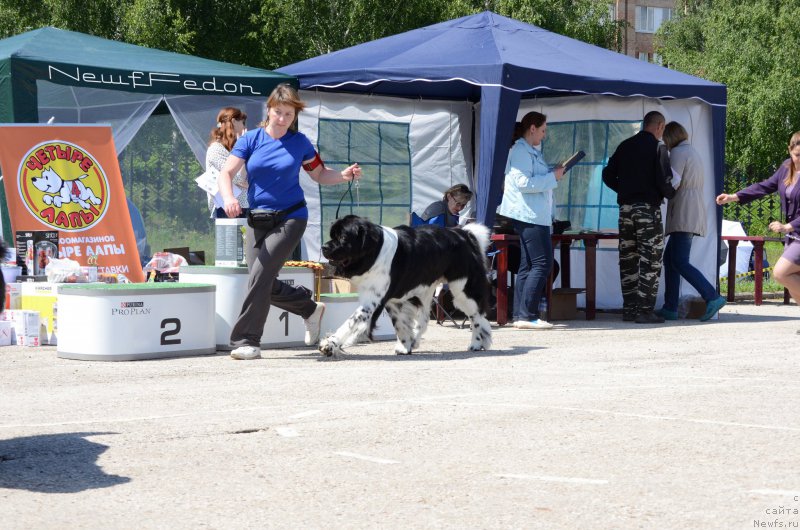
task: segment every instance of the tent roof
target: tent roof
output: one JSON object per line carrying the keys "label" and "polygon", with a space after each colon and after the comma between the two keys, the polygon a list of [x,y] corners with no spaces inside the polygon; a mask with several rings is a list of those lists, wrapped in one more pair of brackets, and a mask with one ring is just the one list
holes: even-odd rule
{"label": "tent roof", "polygon": [[725,86],[642,61],[486,11],[481,13],[429,26],[355,46],[283,67],[279,71],[299,77],[301,88],[373,93],[400,96],[480,99],[480,87],[499,86],[521,93],[522,97],[576,93],[610,94],[626,96],[639,95],[661,98],[697,97],[717,106],[726,103]]}
{"label": "tent roof", "polygon": [[[227,91],[221,86],[225,81],[253,85],[260,94],[267,86],[272,87],[281,82],[295,82],[291,76],[270,71],[139,46],[52,27],[45,27],[0,40],[0,61],[11,61],[20,65],[36,65],[37,78],[44,78],[60,84],[82,85],[125,90],[154,93],[226,93],[234,95],[232,85]],[[190,84],[188,90],[184,82],[187,78],[202,82],[213,77],[218,77],[217,90],[209,91],[197,90]],[[94,75],[106,74],[107,78],[118,82],[100,83],[89,75],[88,80],[83,76],[87,72]],[[56,72],[47,65],[60,70],[70,66],[67,75]],[[131,74],[142,73],[134,80]],[[241,95],[252,95],[245,89]],[[80,69],[77,77],[75,67]]]}

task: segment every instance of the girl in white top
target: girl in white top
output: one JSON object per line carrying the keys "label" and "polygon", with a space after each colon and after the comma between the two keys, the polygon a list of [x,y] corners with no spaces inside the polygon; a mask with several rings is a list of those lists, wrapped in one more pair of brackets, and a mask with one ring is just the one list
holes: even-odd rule
{"label": "girl in white top", "polygon": [[[213,168],[220,172],[223,168],[233,146],[238,138],[245,132],[246,114],[239,109],[231,107],[225,107],[219,111],[215,127],[211,130],[209,144],[206,155],[206,170]],[[241,189],[241,193],[237,196],[242,212],[238,217],[245,218],[249,207],[247,195],[248,182],[246,169],[242,168],[233,178],[233,185]],[[215,208],[213,199],[209,194],[208,203],[212,218],[227,218],[224,208],[220,207]]]}

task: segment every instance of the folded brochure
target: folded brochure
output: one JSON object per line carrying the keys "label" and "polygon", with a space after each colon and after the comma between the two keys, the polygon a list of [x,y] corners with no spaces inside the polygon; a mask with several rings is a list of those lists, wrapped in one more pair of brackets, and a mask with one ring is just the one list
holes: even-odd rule
{"label": "folded brochure", "polygon": [[563,167],[565,172],[568,171],[582,159],[587,155],[583,150],[579,150],[567,159],[557,165]]}
{"label": "folded brochure", "polygon": [[[207,171],[195,179],[198,186],[212,196],[216,207],[224,207],[224,201],[219,191],[217,180],[219,173],[219,171],[212,167],[209,167]],[[242,189],[235,185],[232,185],[233,196],[237,198],[242,193]]]}

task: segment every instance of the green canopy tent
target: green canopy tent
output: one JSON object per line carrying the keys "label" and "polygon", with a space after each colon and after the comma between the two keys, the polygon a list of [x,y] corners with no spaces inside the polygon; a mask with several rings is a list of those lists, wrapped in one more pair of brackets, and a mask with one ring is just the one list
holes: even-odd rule
{"label": "green canopy tent", "polygon": [[[45,27],[0,40],[0,123],[41,123],[51,121],[62,123],[111,123],[118,154],[122,151],[136,132],[157,107],[166,105],[198,161],[203,164],[208,131],[221,106],[238,106],[254,117],[262,116],[264,100],[276,85],[283,82],[297,85],[295,77],[270,71],[138,46],[51,27]],[[0,187],[3,234],[8,241],[10,233],[4,190]]]}

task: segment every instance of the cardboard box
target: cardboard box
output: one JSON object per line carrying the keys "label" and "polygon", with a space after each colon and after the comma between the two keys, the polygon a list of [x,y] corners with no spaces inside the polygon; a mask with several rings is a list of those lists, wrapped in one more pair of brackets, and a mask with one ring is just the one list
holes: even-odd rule
{"label": "cardboard box", "polygon": [[21,283],[16,282],[16,283],[6,283],[5,305],[5,309],[9,309],[14,310],[21,309]]}
{"label": "cardboard box", "polygon": [[58,258],[58,231],[17,231],[15,237],[17,261],[17,265],[22,266],[22,275],[44,275],[46,266],[50,258]]}
{"label": "cardboard box", "polygon": [[325,294],[330,293],[334,294],[345,293],[353,293],[354,291],[350,280],[342,278],[333,278],[329,277],[327,278],[322,278],[320,286],[320,294]]}
{"label": "cardboard box", "polygon": [[57,345],[57,291],[60,284],[47,282],[29,282],[22,284],[21,301],[21,306],[23,310],[37,311],[39,313],[41,326],[41,344]]}
{"label": "cardboard box", "polygon": [[244,247],[243,229],[244,231],[247,219],[235,218],[237,219],[215,219],[215,226],[216,241],[215,250],[215,266],[222,267],[231,267],[246,266]]}
{"label": "cardboard box", "polygon": [[13,344],[24,346],[37,346],[41,345],[41,325],[38,311],[22,310],[8,310],[2,313],[3,319],[12,323],[12,330],[11,339]]}
{"label": "cardboard box", "polygon": [[552,290],[551,302],[549,308],[548,320],[573,320],[577,318],[577,295],[585,290],[581,288],[558,288]]}
{"label": "cardboard box", "polygon": [[680,318],[691,319],[698,319],[705,313],[706,307],[706,301],[699,297],[695,297],[685,301],[681,301],[681,309],[686,308],[686,314]]}
{"label": "cardboard box", "polygon": [[12,344],[12,331],[13,327],[12,322],[8,321],[0,321],[0,346],[8,346]]}

